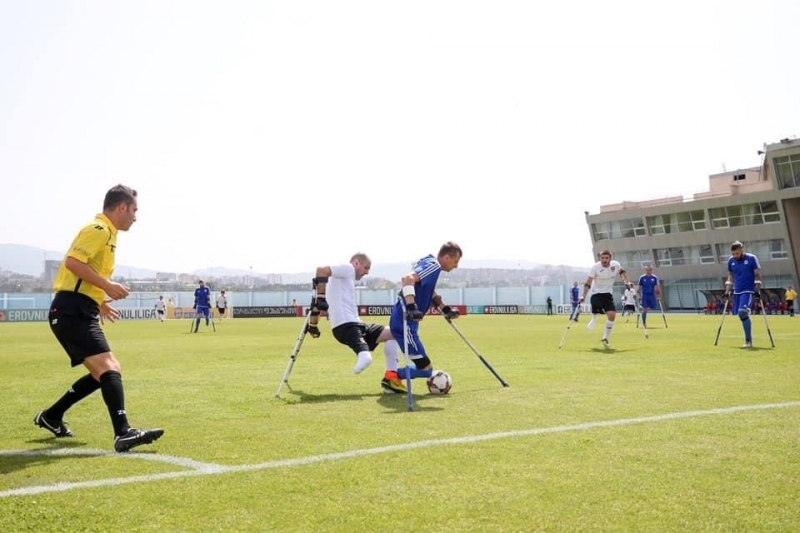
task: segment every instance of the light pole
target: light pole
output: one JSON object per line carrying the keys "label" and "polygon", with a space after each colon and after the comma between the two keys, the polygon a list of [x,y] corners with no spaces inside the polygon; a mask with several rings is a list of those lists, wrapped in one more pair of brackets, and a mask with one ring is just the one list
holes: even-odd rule
{"label": "light pole", "polygon": [[250,289],[252,290],[254,286],[254,282],[252,270],[252,266],[250,266]]}

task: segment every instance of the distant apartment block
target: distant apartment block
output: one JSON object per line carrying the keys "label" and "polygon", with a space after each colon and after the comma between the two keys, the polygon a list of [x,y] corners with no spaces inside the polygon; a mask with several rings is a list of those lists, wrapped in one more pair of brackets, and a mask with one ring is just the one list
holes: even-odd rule
{"label": "distant apartment block", "polygon": [[629,271],[632,278],[638,278],[646,265],[652,265],[662,281],[663,302],[670,309],[693,309],[706,305],[700,290],[721,288],[727,273],[726,263],[730,253],[730,244],[736,240],[743,241],[748,252],[756,254],[761,263],[765,287],[798,286],[800,259],[800,140],[784,139],[778,143],[764,146],[762,166],[715,174],[709,177],[709,190],[687,199],[678,196],[638,202],[624,201],[616,204],[601,206],[600,213],[586,215],[595,256],[603,249],[610,249],[614,255]]}

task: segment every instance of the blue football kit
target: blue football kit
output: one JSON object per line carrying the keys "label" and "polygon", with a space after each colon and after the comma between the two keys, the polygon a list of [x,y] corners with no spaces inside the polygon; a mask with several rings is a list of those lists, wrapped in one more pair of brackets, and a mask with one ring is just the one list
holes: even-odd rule
{"label": "blue football kit", "polygon": [[732,256],[728,259],[728,270],[733,278],[733,299],[731,312],[738,315],[742,323],[745,335],[745,341],[749,346],[752,342],[752,325],[749,315],[751,309],[753,305],[753,301],[756,288],[756,271],[760,269],[760,264],[757,257],[753,254],[743,253],[739,259]]}
{"label": "blue football kit", "polygon": [[728,271],[732,274],[733,280],[733,303],[732,312],[737,314],[741,310],[751,310],[753,302],[753,296],[755,292],[755,274],[756,270],[760,270],[760,263],[755,255],[747,253],[743,253],[739,261],[732,256],[728,259]]}
{"label": "blue football kit", "polygon": [[659,308],[658,307],[656,292],[656,288],[659,283],[658,277],[654,275],[649,275],[645,274],[645,275],[640,276],[638,284],[641,287],[640,292],[640,308],[653,309]]}
{"label": "blue football kit", "polygon": [[579,287],[572,287],[570,291],[571,297],[571,311],[574,313],[575,308],[579,305],[579,299],[580,297],[579,292]]}
{"label": "blue football kit", "polygon": [[194,294],[196,307],[195,311],[199,321],[200,314],[208,320],[211,306],[211,292],[209,288],[204,286],[196,288]]}
{"label": "blue football kit", "polygon": [[[409,358],[413,361],[427,360],[427,354],[418,334],[419,322],[412,320],[406,320],[404,313],[403,297],[401,293],[398,301],[394,306],[390,319],[390,330],[394,338],[402,348],[407,344]],[[419,281],[414,285],[416,308],[426,314],[431,307],[437,281],[442,270],[436,258],[432,255],[428,255],[417,261],[413,268],[413,272],[419,276]],[[431,371],[420,371],[415,368],[407,369],[399,368],[398,375],[402,378],[406,378],[406,372],[410,372],[412,377],[430,377]],[[404,339],[404,320],[407,324],[408,335]]]}

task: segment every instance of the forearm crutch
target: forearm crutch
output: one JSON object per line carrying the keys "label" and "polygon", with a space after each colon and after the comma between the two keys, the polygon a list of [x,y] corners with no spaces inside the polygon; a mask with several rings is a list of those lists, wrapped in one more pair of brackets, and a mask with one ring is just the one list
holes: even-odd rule
{"label": "forearm crutch", "polygon": [[450,325],[467,345],[475,354],[493,375],[499,380],[503,387],[509,387],[509,385],[495,370],[489,363],[477,350],[469,341],[463,334],[457,326],[453,323],[452,319],[445,317],[446,320]]}
{"label": "forearm crutch", "polygon": [[571,327],[572,323],[577,321],[578,316],[580,313],[580,303],[572,311],[569,317],[568,324],[563,334],[560,342],[557,349],[561,349],[563,345],[567,335]]}
{"label": "forearm crutch", "polygon": [[727,315],[727,311],[729,300],[727,296],[723,299],[725,300],[723,308],[722,317],[716,334],[716,338],[713,346],[717,346],[718,342],[721,332],[725,317]]}
{"label": "forearm crutch", "polygon": [[279,399],[281,390],[284,384],[288,384],[288,379],[300,350],[307,332],[308,325],[309,325],[311,309],[309,308],[293,349],[288,362],[284,373],[275,395]]}

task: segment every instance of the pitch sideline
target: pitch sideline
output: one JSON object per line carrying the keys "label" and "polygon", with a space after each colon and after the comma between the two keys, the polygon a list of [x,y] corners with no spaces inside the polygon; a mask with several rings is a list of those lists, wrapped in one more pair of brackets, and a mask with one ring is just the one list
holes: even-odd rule
{"label": "pitch sideline", "polygon": [[182,471],[74,482],[61,482],[53,484],[18,488],[0,491],[0,498],[66,491],[78,489],[157,481],[167,479],[301,466],[323,462],[341,460],[429,447],[480,442],[508,438],[587,430],[598,428],[612,427],[751,411],[795,407],[800,407],[800,400],[780,403],[762,404],[672,413],[660,415],[593,422],[523,430],[517,430],[451,438],[426,440],[394,445],[264,462],[260,463],[230,466],[201,462],[186,458],[154,454],[120,454],[99,450],[78,450],[65,448],[52,450],[0,450],[0,456],[39,455],[86,455],[109,456],[155,461],[189,468]]}

